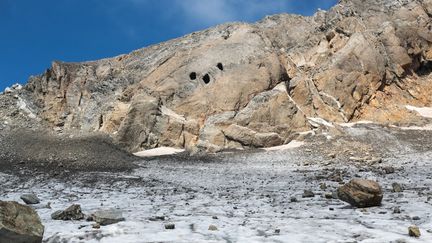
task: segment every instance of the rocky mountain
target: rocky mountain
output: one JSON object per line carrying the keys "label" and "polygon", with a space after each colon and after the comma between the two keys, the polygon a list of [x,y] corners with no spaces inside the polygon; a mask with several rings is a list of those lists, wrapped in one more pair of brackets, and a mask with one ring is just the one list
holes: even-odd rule
{"label": "rocky mountain", "polygon": [[419,121],[405,105],[430,106],[432,86],[432,0],[342,0],[329,11],[320,11],[309,17],[285,14],[270,16],[254,24],[240,23],[229,23],[116,57],[95,61],[79,63],[54,62],[46,72],[30,79],[23,89],[8,90],[0,98],[7,104],[16,104],[16,110],[11,110],[12,105],[2,105],[0,121],[14,123],[18,115],[29,123],[56,131],[75,133],[102,133],[110,135],[117,144],[131,152],[162,146],[168,146],[212,152],[245,147],[269,147],[283,144],[324,122],[339,123],[364,120],[386,123],[411,123]]}

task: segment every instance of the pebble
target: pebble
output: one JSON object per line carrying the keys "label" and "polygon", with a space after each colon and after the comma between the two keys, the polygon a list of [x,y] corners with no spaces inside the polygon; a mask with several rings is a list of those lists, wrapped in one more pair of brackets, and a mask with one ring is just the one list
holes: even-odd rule
{"label": "pebble", "polygon": [[164,229],[171,230],[175,229],[175,224],[171,223],[167,224],[166,223],[164,227],[166,228]]}
{"label": "pebble", "polygon": [[302,196],[304,198],[311,198],[315,196],[314,192],[313,192],[310,190],[304,190],[304,192]]}
{"label": "pebble", "polygon": [[396,207],[393,209],[393,213],[396,214],[400,214],[401,212],[400,207]]}
{"label": "pebble", "polygon": [[210,225],[208,229],[210,231],[217,231],[218,230],[217,226],[213,225]]}
{"label": "pebble", "polygon": [[392,184],[392,191],[396,193],[403,192],[403,188],[400,184],[395,182],[395,183]]}

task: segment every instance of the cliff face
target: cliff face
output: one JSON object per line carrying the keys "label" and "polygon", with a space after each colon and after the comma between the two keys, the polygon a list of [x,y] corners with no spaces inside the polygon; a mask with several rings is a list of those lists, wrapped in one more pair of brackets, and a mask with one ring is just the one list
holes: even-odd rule
{"label": "cliff face", "polygon": [[333,122],[344,122],[365,119],[380,122],[412,122],[412,115],[403,107],[407,104],[423,106],[431,106],[432,79],[429,74],[432,70],[432,0],[344,0],[327,12],[321,11],[310,17],[283,14],[269,17],[255,24],[236,23],[223,25],[117,57],[92,62],[78,63],[54,62],[51,68],[41,75],[30,79],[25,87],[27,102],[35,106],[36,115],[52,127],[89,132],[98,131],[110,134],[120,144],[131,151],[161,146],[183,147],[190,149],[198,147],[213,151],[225,148],[260,147],[279,145],[289,140],[294,133],[311,130],[310,118],[320,118]]}

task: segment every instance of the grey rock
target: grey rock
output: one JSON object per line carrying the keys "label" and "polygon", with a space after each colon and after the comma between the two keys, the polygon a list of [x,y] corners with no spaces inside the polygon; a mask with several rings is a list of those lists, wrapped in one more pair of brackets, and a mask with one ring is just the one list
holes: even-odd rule
{"label": "grey rock", "polygon": [[210,231],[217,231],[218,230],[217,226],[213,225],[210,225],[208,229]]}
{"label": "grey rock", "polygon": [[40,203],[40,199],[34,194],[25,194],[20,197],[24,202],[24,203],[32,205],[30,204],[38,204]]}
{"label": "grey rock", "polygon": [[315,193],[313,191],[309,190],[304,190],[303,194],[302,195],[303,198],[311,198],[315,197]]}
{"label": "grey rock", "polygon": [[44,228],[38,215],[33,209],[28,206],[22,205],[16,202],[8,202],[0,201],[0,243],[41,243],[43,238]]}
{"label": "grey rock", "polygon": [[122,216],[122,212],[119,210],[112,209],[108,210],[100,210],[93,213],[92,216],[95,222],[101,225],[102,226],[104,226],[117,223],[125,220],[126,219]]}

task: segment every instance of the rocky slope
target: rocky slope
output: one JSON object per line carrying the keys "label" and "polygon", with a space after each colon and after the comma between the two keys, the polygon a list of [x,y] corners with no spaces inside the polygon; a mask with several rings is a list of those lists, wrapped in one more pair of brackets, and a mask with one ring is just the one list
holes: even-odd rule
{"label": "rocky slope", "polygon": [[[226,24],[117,57],[84,63],[70,63],[56,62],[42,75],[31,78],[23,90],[14,90],[6,93],[0,98],[11,100],[14,95],[21,113],[36,124],[65,132],[100,132],[111,135],[116,143],[132,152],[160,146],[184,147],[189,150],[205,150],[210,152],[233,148],[274,146],[286,143],[302,132],[312,129],[317,119],[332,122],[345,122],[365,119],[386,123],[410,123],[419,121],[404,105],[430,106],[432,59],[432,0],[342,0],[329,11],[320,11],[311,17],[283,14],[268,17],[255,24],[237,23]],[[0,119],[12,119],[8,115]]]}

